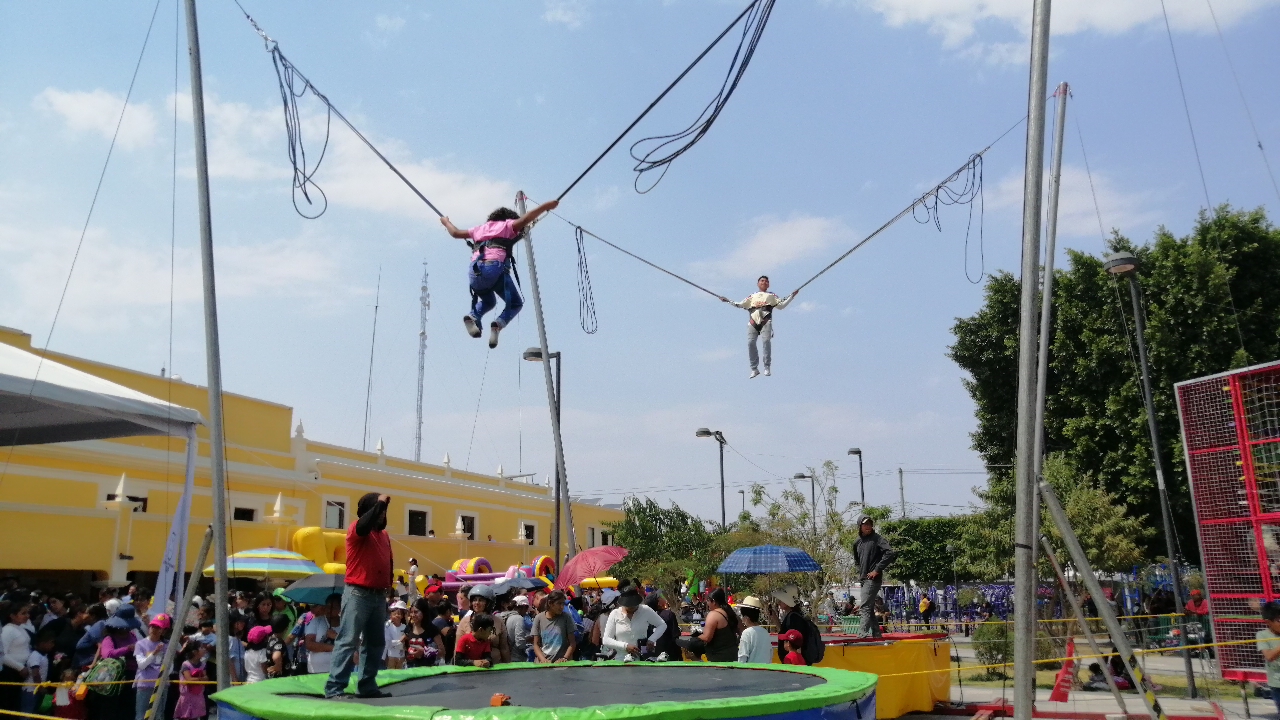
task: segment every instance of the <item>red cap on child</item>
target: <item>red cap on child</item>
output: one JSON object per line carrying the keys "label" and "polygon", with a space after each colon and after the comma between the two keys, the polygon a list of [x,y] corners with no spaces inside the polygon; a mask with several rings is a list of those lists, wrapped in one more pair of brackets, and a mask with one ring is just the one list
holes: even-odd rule
{"label": "red cap on child", "polygon": [[778,639],[780,641],[799,642],[803,640],[802,634],[796,630],[792,629],[784,633],[779,634]]}

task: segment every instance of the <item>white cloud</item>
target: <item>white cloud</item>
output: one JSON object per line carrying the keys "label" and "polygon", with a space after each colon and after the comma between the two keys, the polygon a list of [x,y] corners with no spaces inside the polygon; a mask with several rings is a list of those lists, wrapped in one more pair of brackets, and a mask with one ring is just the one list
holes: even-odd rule
{"label": "white cloud", "polygon": [[404,26],[406,21],[403,17],[394,17],[383,14],[378,14],[375,19],[375,25],[382,32],[391,34],[399,32]]}
{"label": "white cloud", "polygon": [[841,220],[809,215],[794,215],[785,220],[772,216],[759,217],[749,223],[749,235],[725,259],[694,263],[700,272],[734,278],[753,277],[772,272],[795,261],[816,255],[836,241],[850,236],[850,230]]}
{"label": "white cloud", "polygon": [[708,350],[698,352],[695,357],[701,362],[710,363],[717,363],[737,355],[739,351],[727,348],[715,348]]}
{"label": "white cloud", "polygon": [[547,22],[563,24],[571,29],[575,29],[581,26],[587,16],[587,0],[546,0],[543,18]]}
{"label": "white cloud", "polygon": [[[150,313],[169,304],[170,262],[168,249],[156,243],[147,244],[138,238],[120,238],[105,230],[91,229],[87,234],[72,277],[60,322],[78,329],[96,333],[120,330],[159,316]],[[217,252],[218,290],[221,299],[279,296],[307,298],[309,307],[338,303],[360,291],[342,284],[342,255],[332,240],[306,232],[301,237],[271,240],[257,245],[221,245]],[[74,226],[34,227],[22,225],[16,207],[0,216],[0,285],[7,289],[0,297],[0,315],[34,327],[49,321],[65,282],[79,231]],[[197,305],[202,301],[200,260],[194,249],[180,249],[174,259],[173,288],[175,306]]]}
{"label": "white cloud", "polygon": [[151,107],[144,103],[130,103],[121,122],[120,114],[125,98],[101,89],[90,91],[65,91],[49,87],[34,98],[33,106],[38,110],[55,114],[61,117],[68,130],[77,134],[90,133],[99,135],[109,140],[115,133],[118,121],[121,126],[116,144],[123,149],[130,150],[149,145],[156,137],[158,125],[155,113]]}
{"label": "white cloud", "polygon": [[[1029,32],[1033,4],[1028,0],[856,0],[857,4],[881,14],[891,27],[925,24],[930,31],[943,37],[945,47],[965,49],[965,54],[978,56],[990,62],[1027,62],[1026,43],[991,42],[984,39],[975,41],[975,37],[992,27],[1016,30],[1025,40]],[[1093,32],[1120,34],[1151,23],[1163,23],[1160,3],[1117,0],[1074,0],[1054,4],[1052,10],[1052,33],[1059,35]],[[1170,23],[1176,32],[1213,32],[1212,20],[1204,0],[1166,0]],[[1280,4],[1280,0],[1218,0],[1213,7],[1223,27],[1233,25],[1260,8]]]}
{"label": "white cloud", "polygon": [[[1152,224],[1158,216],[1151,208],[1154,198],[1153,193],[1146,191],[1131,192],[1118,188],[1106,173],[1094,171],[1093,184],[1097,194],[1097,210],[1095,208],[1087,171],[1082,167],[1064,163],[1058,209],[1058,235],[1068,237],[1089,237],[1101,239],[1098,217],[1100,211],[1104,229],[1109,234],[1112,228],[1125,229]],[[987,196],[988,206],[994,209],[1022,207],[1024,174],[1014,171],[1004,177]],[[1047,173],[1044,188],[1048,187]]]}
{"label": "white cloud", "polygon": [[399,34],[406,24],[406,20],[402,17],[383,14],[377,14],[374,20],[374,29],[364,33],[365,39],[377,48],[383,48],[387,46],[393,37]]}

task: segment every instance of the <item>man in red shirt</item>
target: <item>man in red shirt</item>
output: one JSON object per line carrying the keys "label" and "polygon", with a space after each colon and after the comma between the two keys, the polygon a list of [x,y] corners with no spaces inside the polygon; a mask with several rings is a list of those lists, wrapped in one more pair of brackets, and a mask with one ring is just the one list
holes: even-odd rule
{"label": "man in red shirt", "polygon": [[345,585],[337,639],[334,644],[330,674],[325,689],[325,698],[339,698],[344,696],[353,667],[353,657],[359,644],[361,671],[356,694],[363,698],[390,697],[376,685],[376,676],[385,646],[384,628],[387,620],[387,590],[393,586],[393,566],[389,535],[386,531],[389,496],[369,492],[360,498],[357,507],[358,520],[348,528],[346,540],[347,559]]}

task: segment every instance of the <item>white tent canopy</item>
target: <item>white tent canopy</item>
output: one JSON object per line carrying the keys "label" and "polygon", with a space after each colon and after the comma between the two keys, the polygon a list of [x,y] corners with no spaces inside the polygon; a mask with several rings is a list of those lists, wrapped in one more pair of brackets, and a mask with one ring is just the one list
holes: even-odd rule
{"label": "white tent canopy", "polygon": [[175,405],[70,367],[0,342],[0,446],[37,444],[144,435],[163,435],[186,436],[193,425],[204,423],[199,411]]}

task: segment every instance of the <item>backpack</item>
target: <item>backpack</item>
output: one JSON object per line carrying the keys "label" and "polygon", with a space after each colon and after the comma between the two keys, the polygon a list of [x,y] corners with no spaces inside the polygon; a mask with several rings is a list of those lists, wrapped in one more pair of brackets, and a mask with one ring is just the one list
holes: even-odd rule
{"label": "backpack", "polygon": [[825,658],[825,645],[822,640],[820,631],[816,624],[806,616],[793,612],[796,618],[790,621],[803,636],[803,646],[800,653],[808,665],[816,665]]}

